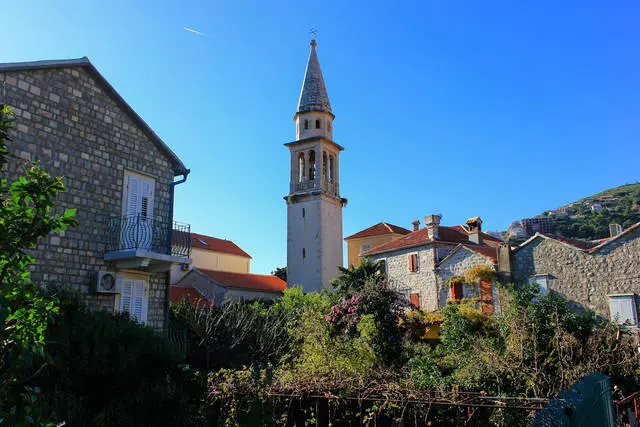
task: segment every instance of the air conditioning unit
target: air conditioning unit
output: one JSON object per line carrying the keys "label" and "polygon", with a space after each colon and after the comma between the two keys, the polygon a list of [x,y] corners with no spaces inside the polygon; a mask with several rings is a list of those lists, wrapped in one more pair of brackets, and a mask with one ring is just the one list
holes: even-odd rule
{"label": "air conditioning unit", "polygon": [[116,273],[107,271],[99,271],[96,276],[95,283],[95,292],[100,293],[110,293],[114,294],[119,292],[116,279]]}

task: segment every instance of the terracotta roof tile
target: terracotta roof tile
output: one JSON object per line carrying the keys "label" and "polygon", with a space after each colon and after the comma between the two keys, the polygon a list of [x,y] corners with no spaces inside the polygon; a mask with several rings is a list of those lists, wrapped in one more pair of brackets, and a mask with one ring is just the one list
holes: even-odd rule
{"label": "terracotta roof tile", "polygon": [[169,298],[172,303],[177,303],[186,297],[192,306],[211,307],[213,304],[200,294],[198,290],[192,287],[181,287],[172,285],[170,288]]}
{"label": "terracotta roof tile", "polygon": [[347,237],[343,240],[347,240],[357,238],[368,237],[386,234],[393,233],[404,235],[411,233],[408,229],[384,222],[380,222],[368,228]]}
{"label": "terracotta roof tile", "polygon": [[224,286],[241,288],[260,291],[275,292],[283,292],[286,288],[286,282],[275,276],[269,275],[263,275],[243,273],[237,273],[208,270],[198,268],[198,271],[218,283]]}
{"label": "terracotta roof tile", "polygon": [[[394,250],[398,249],[426,244],[435,242],[428,237],[428,230],[426,227],[410,233],[402,237],[375,247],[364,253],[364,255],[370,255]],[[458,225],[456,226],[439,226],[438,231],[438,237],[437,242],[441,243],[460,244],[469,244],[468,230],[466,227]],[[485,233],[482,233],[484,244],[483,246],[496,247],[504,243],[500,240]]]}
{"label": "terracotta roof tile", "polygon": [[191,233],[191,244],[193,248],[225,253],[236,255],[248,258],[252,257],[244,251],[233,242],[231,241],[195,233]]}

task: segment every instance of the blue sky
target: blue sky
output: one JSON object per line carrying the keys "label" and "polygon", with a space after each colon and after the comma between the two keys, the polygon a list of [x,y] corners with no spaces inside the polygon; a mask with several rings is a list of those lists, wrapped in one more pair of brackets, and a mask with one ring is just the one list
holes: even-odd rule
{"label": "blue sky", "polygon": [[[286,264],[286,207],[283,198],[288,191],[289,155],[283,144],[295,138],[294,115],[308,54],[309,28],[318,27],[318,52],[336,120],[334,138],[346,148],[341,157],[341,193],[350,200],[344,212],[344,236],[383,220],[409,228],[411,221],[432,213],[442,213],[444,224],[456,224],[480,214],[486,229],[505,229],[511,221],[554,208],[609,187],[640,180],[640,124],[640,3],[635,0],[611,2],[589,1],[486,2],[436,1],[396,2],[387,1],[265,2],[231,1],[47,1],[23,0],[2,4],[3,42],[0,48],[0,62],[87,57],[192,170],[188,182],[177,189],[175,218],[200,233],[231,239],[253,256],[252,272],[265,273]],[[208,37],[185,31],[184,27],[196,29]]]}

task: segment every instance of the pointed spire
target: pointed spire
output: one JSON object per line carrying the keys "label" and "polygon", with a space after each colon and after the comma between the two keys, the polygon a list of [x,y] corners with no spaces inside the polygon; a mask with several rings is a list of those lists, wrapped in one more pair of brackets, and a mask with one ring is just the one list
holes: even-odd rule
{"label": "pointed spire", "polygon": [[310,43],[311,49],[306,70],[297,110],[297,114],[310,111],[316,111],[332,113],[330,104],[316,51],[316,42],[313,38]]}

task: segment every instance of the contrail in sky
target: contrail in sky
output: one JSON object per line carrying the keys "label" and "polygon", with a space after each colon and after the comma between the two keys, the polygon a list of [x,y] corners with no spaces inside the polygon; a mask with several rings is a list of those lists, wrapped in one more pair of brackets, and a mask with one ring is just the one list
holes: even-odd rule
{"label": "contrail in sky", "polygon": [[187,27],[183,27],[184,30],[200,36],[205,37],[210,37],[206,34],[191,28]]}

